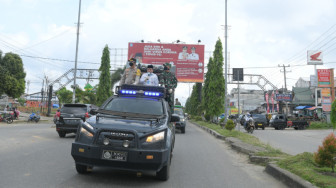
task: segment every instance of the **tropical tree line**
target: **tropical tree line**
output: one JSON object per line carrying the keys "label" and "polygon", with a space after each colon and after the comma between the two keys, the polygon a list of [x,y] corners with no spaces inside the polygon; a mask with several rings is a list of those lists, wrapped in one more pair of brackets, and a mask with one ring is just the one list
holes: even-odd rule
{"label": "tropical tree line", "polygon": [[222,51],[223,51],[222,43],[219,38],[216,43],[214,52],[211,58],[210,56],[209,62],[207,66],[207,74],[206,72],[204,83],[196,83],[193,87],[193,89],[190,97],[187,99],[185,107],[186,108],[186,112],[193,116],[204,115],[207,120],[209,120],[220,115],[224,112],[225,98],[225,81],[223,73],[223,66],[224,64],[223,59],[223,55]]}

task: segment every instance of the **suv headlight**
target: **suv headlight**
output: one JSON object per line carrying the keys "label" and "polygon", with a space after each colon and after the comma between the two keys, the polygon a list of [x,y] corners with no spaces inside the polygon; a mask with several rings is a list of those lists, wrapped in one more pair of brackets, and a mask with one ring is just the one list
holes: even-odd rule
{"label": "suv headlight", "polygon": [[82,123],[86,126],[81,126],[80,131],[80,133],[85,135],[86,136],[92,138],[93,136],[93,132],[92,134],[89,130],[93,131],[93,127],[88,123],[86,122]]}
{"label": "suv headlight", "polygon": [[165,137],[165,132],[163,131],[158,133],[147,137],[146,140],[147,143],[152,143],[160,141],[164,139]]}

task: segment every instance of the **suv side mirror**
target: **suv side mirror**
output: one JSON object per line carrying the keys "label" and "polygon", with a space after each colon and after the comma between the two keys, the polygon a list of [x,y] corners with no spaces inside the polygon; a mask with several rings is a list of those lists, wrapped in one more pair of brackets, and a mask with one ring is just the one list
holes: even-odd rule
{"label": "suv side mirror", "polygon": [[179,122],[180,121],[180,117],[174,114],[170,116],[172,117],[171,118],[170,122]]}
{"label": "suv side mirror", "polygon": [[95,109],[91,109],[89,112],[89,114],[94,115],[98,114],[97,113],[97,110]]}

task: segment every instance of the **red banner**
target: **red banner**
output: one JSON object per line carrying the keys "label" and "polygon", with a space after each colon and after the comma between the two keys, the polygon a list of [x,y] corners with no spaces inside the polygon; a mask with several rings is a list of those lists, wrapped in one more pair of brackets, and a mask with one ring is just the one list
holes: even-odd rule
{"label": "red banner", "polygon": [[274,105],[274,91],[273,91],[271,96],[272,106],[272,112],[274,113],[275,112]]}
{"label": "red banner", "polygon": [[331,73],[332,69],[317,69],[318,83],[318,87],[331,87],[331,82],[330,77],[331,79]]}
{"label": "red banner", "polygon": [[267,104],[267,113],[271,112],[269,110],[269,95],[270,94],[266,93],[266,96],[265,96]]}
{"label": "red banner", "polygon": [[177,78],[179,82],[204,82],[204,45],[192,44],[174,44],[152,43],[129,43],[128,50],[128,58],[135,57],[139,63],[143,64],[162,65],[165,63],[170,63],[172,66],[172,72],[175,72]]}

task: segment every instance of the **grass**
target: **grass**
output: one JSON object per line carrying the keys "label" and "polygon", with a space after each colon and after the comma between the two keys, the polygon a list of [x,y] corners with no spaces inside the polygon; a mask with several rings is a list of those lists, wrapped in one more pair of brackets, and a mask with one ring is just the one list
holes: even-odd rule
{"label": "grass", "polygon": [[222,128],[222,127],[216,124],[211,123],[202,121],[197,121],[191,120],[191,122],[193,122],[202,126],[209,128],[226,137],[233,137],[237,138],[246,143],[264,148],[265,148],[265,151],[256,153],[256,155],[260,156],[279,157],[287,157],[291,155],[285,153],[278,149],[272,148],[269,144],[265,144],[261,142],[258,138],[250,134],[249,134],[235,130],[230,131]]}
{"label": "grass", "polygon": [[314,162],[313,155],[312,153],[304,152],[306,153],[299,154],[295,156],[288,157],[284,159],[277,162],[277,163],[280,167],[285,169],[297,175],[310,182],[319,187],[323,187],[327,188],[336,187],[336,173],[331,173],[331,168],[320,167]]}
{"label": "grass", "polygon": [[319,122],[312,122],[308,128],[306,129],[328,129],[332,128],[332,125],[327,123]]}

